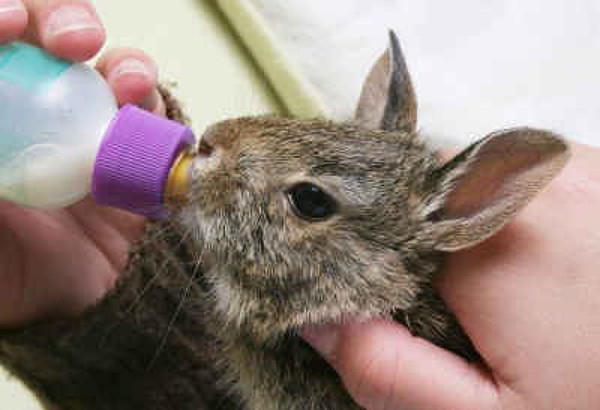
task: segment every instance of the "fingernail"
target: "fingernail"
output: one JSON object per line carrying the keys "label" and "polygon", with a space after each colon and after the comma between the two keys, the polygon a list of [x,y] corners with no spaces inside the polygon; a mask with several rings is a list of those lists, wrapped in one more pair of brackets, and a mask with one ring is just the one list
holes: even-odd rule
{"label": "fingernail", "polygon": [[13,13],[19,11],[23,11],[25,10],[24,6],[22,2],[18,0],[0,0],[0,15],[3,14]]}
{"label": "fingernail", "polygon": [[302,333],[302,337],[325,358],[330,361],[335,358],[335,350],[337,346],[339,338],[339,330],[338,326],[332,325],[324,325],[320,326],[313,326],[305,328]]}
{"label": "fingernail", "polygon": [[112,69],[109,75],[111,77],[110,80],[116,79],[124,75],[136,74],[145,76],[151,79],[152,74],[149,68],[145,63],[138,59],[132,58],[126,58],[117,64],[117,66]]}
{"label": "fingernail", "polygon": [[87,30],[103,30],[99,22],[87,8],[74,5],[67,5],[58,8],[52,12],[51,12],[46,21],[45,32],[46,36],[52,37],[69,32]]}

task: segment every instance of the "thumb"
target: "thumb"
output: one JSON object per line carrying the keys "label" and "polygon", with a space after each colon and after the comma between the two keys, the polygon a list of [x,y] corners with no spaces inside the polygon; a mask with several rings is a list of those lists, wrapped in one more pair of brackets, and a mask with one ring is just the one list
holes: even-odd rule
{"label": "thumb", "polygon": [[377,320],[368,322],[351,322],[338,325],[327,325],[305,329],[303,336],[339,373],[347,389],[358,404],[369,410],[388,409],[427,409],[444,410],[448,409],[477,410],[495,409],[499,407],[496,387],[491,379],[479,365],[466,362],[461,358],[409,333],[406,328],[397,323],[383,320]]}

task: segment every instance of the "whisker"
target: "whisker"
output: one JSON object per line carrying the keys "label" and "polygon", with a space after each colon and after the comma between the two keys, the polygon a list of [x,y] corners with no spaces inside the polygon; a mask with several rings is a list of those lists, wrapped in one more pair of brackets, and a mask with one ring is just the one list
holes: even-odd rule
{"label": "whisker", "polygon": [[165,332],[158,346],[156,351],[147,368],[147,370],[150,370],[156,362],[162,352],[163,351],[174,324],[176,320],[181,312],[186,302],[191,289],[200,271],[200,267],[202,258],[201,258],[203,251],[201,251],[199,256],[195,264],[192,274],[191,274],[187,284],[182,293],[182,295],[177,307],[168,324]]}
{"label": "whisker", "polygon": [[[132,312],[135,308],[141,302],[143,298],[152,287],[158,279],[165,272],[165,268],[169,262],[169,260],[165,259],[158,268],[155,274],[146,282],[134,301],[130,305],[126,310],[128,314]],[[184,242],[188,240],[192,233],[192,229],[188,228],[182,235],[180,241],[176,244],[176,248],[177,247],[181,246]]]}
{"label": "whisker", "polygon": [[[157,281],[165,273],[167,264],[169,263],[169,259],[165,257],[165,259],[158,268],[156,272],[144,285],[141,291],[131,303],[129,307],[125,309],[125,315],[120,315],[113,325],[108,328],[99,342],[100,347],[104,346],[117,329],[130,315],[143,299],[143,298]],[[169,222],[159,229],[155,226],[150,229],[144,234],[143,239],[139,240],[135,245],[137,247],[143,247],[150,243],[158,240],[165,235],[173,224]],[[185,230],[176,246],[180,247],[192,234],[194,230],[190,227]]]}

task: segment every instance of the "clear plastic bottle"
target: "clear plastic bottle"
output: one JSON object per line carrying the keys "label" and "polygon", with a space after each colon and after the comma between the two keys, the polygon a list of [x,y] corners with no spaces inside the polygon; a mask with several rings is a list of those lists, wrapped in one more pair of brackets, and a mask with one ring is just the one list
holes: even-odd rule
{"label": "clear plastic bottle", "polygon": [[91,191],[99,202],[155,217],[164,215],[164,193],[173,164],[189,164],[189,161],[176,161],[194,140],[190,129],[128,105],[120,111],[110,87],[96,71],[83,64],[75,64],[56,58],[33,46],[18,42],[0,47],[0,197],[26,206],[41,208],[57,208],[72,204],[83,198]]}

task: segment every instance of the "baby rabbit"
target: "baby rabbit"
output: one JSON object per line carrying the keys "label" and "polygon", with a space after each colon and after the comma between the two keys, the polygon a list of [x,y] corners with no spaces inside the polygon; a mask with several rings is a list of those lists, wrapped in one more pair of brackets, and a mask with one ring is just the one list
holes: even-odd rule
{"label": "baby rabbit", "polygon": [[197,409],[300,410],[358,409],[331,368],[297,335],[304,325],[343,320],[347,316],[396,318],[414,333],[471,360],[478,360],[477,353],[432,286],[443,253],[471,247],[497,232],[564,167],[570,152],[561,137],[543,130],[518,128],[491,133],[443,165],[416,133],[416,100],[396,35],[390,32],[390,46],[374,66],[365,83],[353,123],[340,124],[269,117],[231,119],[212,126],[203,136],[193,171],[193,184],[188,203],[175,211],[171,222],[152,225],[131,256],[130,264],[116,289],[80,319],[40,325],[18,331],[5,331],[0,337],[0,358],[48,404],[60,409]]}

